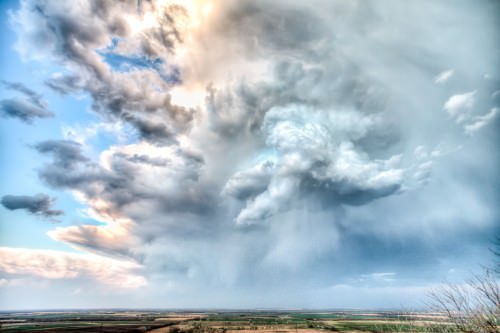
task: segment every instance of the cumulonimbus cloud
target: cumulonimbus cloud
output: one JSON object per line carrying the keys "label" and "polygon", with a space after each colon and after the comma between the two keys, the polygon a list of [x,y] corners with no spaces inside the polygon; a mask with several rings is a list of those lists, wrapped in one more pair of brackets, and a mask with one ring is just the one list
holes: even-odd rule
{"label": "cumulonimbus cloud", "polygon": [[[102,122],[123,123],[129,140],[101,150],[96,160],[87,155],[85,145],[68,140],[48,140],[32,145],[46,159],[37,171],[41,180],[55,189],[71,191],[87,208],[87,215],[106,224],[69,226],[49,232],[51,238],[97,253],[131,258],[145,266],[145,274],[196,287],[235,285],[256,287],[294,275],[289,284],[302,285],[302,279],[324,285],[353,274],[357,276],[378,270],[377,265],[395,265],[394,277],[399,278],[409,261],[431,266],[441,254],[425,235],[476,232],[493,227],[498,211],[484,199],[483,185],[487,178],[465,170],[479,168],[473,161],[494,161],[497,155],[487,148],[492,136],[485,124],[493,124],[496,118],[494,101],[483,99],[494,91],[497,78],[486,80],[483,72],[495,73],[498,46],[487,37],[481,47],[468,47],[457,53],[450,45],[473,44],[479,34],[490,37],[496,33],[490,20],[472,21],[469,10],[490,19],[496,4],[477,6],[427,1],[402,4],[394,1],[366,3],[351,1],[214,1],[206,12],[201,2],[152,1],[142,2],[138,13],[137,2],[80,1],[63,3],[47,1],[25,0],[10,19],[18,34],[17,50],[25,57],[42,57],[65,68],[65,72],[52,75],[45,84],[61,94],[86,94]],[[477,139],[482,149],[456,148],[472,144],[456,129],[457,124],[470,131],[487,133]],[[444,171],[451,166],[468,176],[463,181]],[[425,256],[408,250],[407,244],[415,244]],[[445,159],[452,151],[463,164]],[[470,67],[470,59],[483,59],[479,65]],[[444,247],[450,240],[439,237]],[[441,32],[445,42],[434,37]]]}

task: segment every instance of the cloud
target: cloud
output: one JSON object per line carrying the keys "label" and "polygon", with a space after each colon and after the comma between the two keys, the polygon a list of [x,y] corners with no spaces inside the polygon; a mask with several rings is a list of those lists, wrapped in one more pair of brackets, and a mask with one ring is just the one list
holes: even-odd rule
{"label": "cloud", "polygon": [[472,91],[467,93],[454,95],[449,98],[444,105],[444,109],[448,112],[449,115],[455,119],[458,124],[465,122],[470,116],[470,113],[475,104],[475,99],[476,91]]}
{"label": "cloud", "polygon": [[136,272],[140,270],[140,266],[132,262],[115,260],[91,254],[85,254],[67,253],[59,251],[2,247],[0,249],[0,273],[16,276],[30,276],[47,279],[68,279],[85,278],[118,288],[138,288],[147,284],[145,278]]}
{"label": "cloud", "polygon": [[121,258],[130,256],[130,248],[137,244],[130,231],[133,224],[129,221],[118,220],[103,226],[86,225],[57,228],[48,232],[47,235],[56,241],[65,242],[78,249],[81,249],[99,254],[110,255]]}
{"label": "cloud", "polygon": [[477,116],[472,118],[471,123],[466,125],[465,126],[464,128],[466,133],[471,135],[490,123],[491,122],[496,118],[499,112],[499,108],[492,108],[488,113],[481,116]]}
{"label": "cloud", "polygon": [[13,90],[21,93],[24,97],[17,97],[0,100],[0,115],[3,117],[17,118],[24,122],[29,124],[33,123],[33,120],[37,118],[50,118],[55,115],[47,109],[47,103],[41,95],[23,85],[24,84],[4,81],[1,81],[2,85],[7,89]]}
{"label": "cloud", "polygon": [[267,160],[262,162],[247,170],[235,173],[228,181],[224,188],[223,193],[241,200],[244,200],[248,198],[254,197],[266,189],[272,177],[272,170],[275,166],[274,161]]}
{"label": "cloud", "polygon": [[66,75],[59,73],[55,73],[52,77],[45,82],[46,86],[59,93],[63,95],[76,94],[80,92],[83,88],[81,80],[78,76],[74,75]]}
{"label": "cloud", "polygon": [[[464,248],[478,249],[496,228],[498,210],[491,199],[498,197],[496,132],[484,130],[472,139],[461,132],[475,133],[489,123],[492,129],[497,112],[490,92],[498,91],[496,75],[485,81],[483,73],[497,73],[497,29],[492,15],[499,5],[423,1],[401,4],[391,1],[366,4],[353,1],[212,1],[212,12],[204,14],[199,2],[75,2],[64,4],[48,1],[24,0],[10,18],[18,36],[17,49],[26,60],[41,59],[64,69],[46,80],[46,85],[63,94],[86,94],[99,121],[64,140],[45,140],[32,146],[44,159],[36,170],[39,178],[50,188],[71,192],[85,208],[84,216],[102,223],[70,225],[49,231],[48,236],[86,252],[139,262],[155,296],[164,299],[207,300],[229,304],[236,294],[247,300],[276,288],[277,303],[288,304],[287,291],[304,288],[304,299],[318,291],[363,275],[372,285],[397,276],[393,285],[433,283],[453,266],[470,266],[476,259],[464,255],[457,264],[450,255]],[[86,139],[105,128],[113,128],[113,135],[126,138],[111,145]],[[353,288],[331,288],[340,294]]]}
{"label": "cloud", "polygon": [[[109,205],[109,212],[137,201],[147,200],[162,202],[165,208],[179,210],[208,209],[205,193],[197,193],[196,189],[199,170],[203,164],[203,159],[193,153],[178,147],[158,147],[145,143],[137,144],[111,149],[102,153],[102,163],[96,163],[83,155],[82,146],[75,142],[64,140],[59,141],[47,141],[36,144],[34,148],[42,154],[51,156],[53,160],[39,170],[39,176],[50,185],[59,188],[67,188],[77,190],[89,200],[96,199],[104,200]],[[178,195],[180,188],[185,190],[183,197]],[[141,179],[140,183],[130,182],[131,179]],[[157,179],[164,179],[165,181],[158,185]]]}
{"label": "cloud", "polygon": [[446,82],[454,75],[454,70],[452,69],[448,69],[450,70],[446,70],[438,74],[435,78],[434,82],[437,84],[442,84]]}
{"label": "cloud", "polygon": [[67,66],[71,73],[53,77],[46,82],[48,86],[63,94],[85,91],[93,98],[92,109],[112,119],[125,121],[137,129],[137,133],[140,138],[159,144],[171,144],[173,133],[188,130],[194,118],[195,110],[172,104],[168,91],[172,82],[165,82],[163,73],[170,73],[168,65],[162,61],[154,62],[154,72],[147,66],[135,66],[136,70],[129,72],[114,71],[111,65],[104,61],[97,50],[110,42],[111,38],[119,38],[116,56],[133,57],[136,52],[145,52],[146,59],[158,57],[162,54],[170,54],[173,47],[182,40],[177,27],[177,20],[182,20],[183,7],[176,5],[154,6],[160,15],[155,18],[155,25],[137,34],[132,30],[137,22],[136,4],[126,2],[116,6],[99,2],[94,4],[80,2],[78,6],[56,4],[52,2],[21,1],[21,10],[11,13],[10,22],[14,27],[27,28],[17,44],[18,51],[25,57],[32,56],[31,50],[33,43],[38,44],[37,57],[53,59]]}
{"label": "cloud", "polygon": [[65,213],[61,210],[56,210],[52,209],[53,205],[55,204],[56,198],[51,198],[44,194],[40,194],[33,196],[24,196],[6,195],[2,197],[1,202],[6,209],[13,210],[23,209],[34,215],[35,215],[47,218],[52,218],[63,215]]}
{"label": "cloud", "polygon": [[456,122],[457,124],[462,125],[466,134],[471,135],[478,131],[494,120],[496,117],[498,112],[498,108],[494,107],[487,113],[480,115],[476,115],[477,113],[474,109],[476,102],[477,91],[473,91],[468,93],[454,95],[449,98],[443,107]]}
{"label": "cloud", "polygon": [[396,274],[392,272],[376,272],[378,273],[374,273],[362,275],[362,278],[365,279],[372,279],[376,281],[387,282],[391,282],[395,281],[395,278]]}
{"label": "cloud", "polygon": [[54,116],[52,112],[46,110],[37,105],[31,103],[24,99],[18,98],[13,98],[11,99],[5,99],[0,101],[0,108],[3,117],[17,118],[28,124],[32,123],[35,118],[49,118]]}
{"label": "cloud", "polygon": [[0,82],[8,89],[14,90],[19,92],[23,94],[27,97],[28,97],[31,102],[36,105],[43,109],[47,108],[47,102],[44,100],[42,95],[30,89],[24,85],[20,83],[16,82],[12,82],[2,81]]}
{"label": "cloud", "polygon": [[55,165],[67,168],[71,167],[80,162],[86,162],[87,158],[83,156],[82,149],[80,144],[73,141],[65,140],[49,140],[37,144],[33,147],[39,152],[45,154],[49,154],[53,156]]}
{"label": "cloud", "polygon": [[366,154],[353,144],[353,140],[359,140],[368,135],[372,126],[377,122],[376,117],[363,115],[355,111],[348,110],[344,111],[320,110],[297,105],[284,108],[274,108],[268,111],[263,121],[263,130],[269,150],[274,152],[266,162],[245,172],[240,172],[230,179],[224,191],[242,199],[250,199],[237,218],[237,222],[243,224],[253,221],[260,221],[282,210],[291,201],[292,197],[319,195],[324,198],[325,203],[333,205],[342,204],[361,205],[378,198],[393,194],[401,188],[403,181],[403,170],[398,167],[400,156],[393,156],[386,160],[371,161]]}

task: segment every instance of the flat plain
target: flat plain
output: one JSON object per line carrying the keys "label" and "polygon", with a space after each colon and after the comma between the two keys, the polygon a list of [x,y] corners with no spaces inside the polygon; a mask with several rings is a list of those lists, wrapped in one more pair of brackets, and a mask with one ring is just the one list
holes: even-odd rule
{"label": "flat plain", "polygon": [[440,314],[418,312],[406,313],[391,311],[313,311],[228,311],[159,311],[155,310],[134,311],[128,310],[104,311],[83,311],[12,312],[0,312],[0,332],[5,333],[32,332],[49,333],[76,332],[115,333],[149,332],[154,333],[255,333],[260,332],[269,333],[368,332],[433,332],[447,325]]}

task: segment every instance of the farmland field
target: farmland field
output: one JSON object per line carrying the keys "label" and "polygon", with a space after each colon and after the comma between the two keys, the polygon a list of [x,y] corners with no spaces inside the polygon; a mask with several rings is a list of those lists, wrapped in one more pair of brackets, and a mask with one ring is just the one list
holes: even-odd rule
{"label": "farmland field", "polygon": [[5,333],[30,332],[50,333],[61,332],[86,332],[119,333],[145,332],[158,333],[194,333],[198,332],[215,333],[253,333],[257,332],[274,333],[360,332],[432,332],[445,325],[440,314],[424,313],[413,313],[409,314],[396,312],[326,311],[317,312],[297,311],[199,311],[195,312],[177,311],[128,311],[112,311],[14,312],[6,312],[0,313],[0,332]]}

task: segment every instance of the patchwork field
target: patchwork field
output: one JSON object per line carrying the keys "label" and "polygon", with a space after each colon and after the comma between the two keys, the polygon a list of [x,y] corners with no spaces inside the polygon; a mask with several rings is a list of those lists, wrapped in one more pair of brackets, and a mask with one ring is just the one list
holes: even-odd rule
{"label": "patchwork field", "polygon": [[77,311],[73,312],[22,312],[0,313],[0,333],[33,332],[47,333],[78,332],[127,333],[137,332],[166,333],[194,333],[198,332],[213,333],[307,333],[330,332],[437,332],[447,326],[440,314],[422,313],[405,314],[393,312],[371,312],[347,311],[325,312],[277,311],[251,311],[239,312],[231,311],[209,312],[131,311]]}

